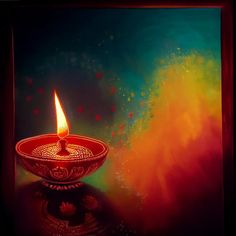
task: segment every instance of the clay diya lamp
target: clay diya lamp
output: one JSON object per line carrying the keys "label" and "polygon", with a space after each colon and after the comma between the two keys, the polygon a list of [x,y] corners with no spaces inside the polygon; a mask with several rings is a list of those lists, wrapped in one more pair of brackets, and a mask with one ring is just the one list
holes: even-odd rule
{"label": "clay diya lamp", "polygon": [[101,167],[105,160],[108,152],[108,147],[104,142],[88,137],[69,134],[69,130],[66,118],[56,92],[54,94],[57,119],[57,134],[45,134],[24,139],[19,141],[16,145],[16,152],[20,163],[25,169],[38,176],[43,178],[43,184],[53,189],[62,190],[76,188],[82,184],[78,181],[83,177],[89,175],[96,171],[100,167]]}

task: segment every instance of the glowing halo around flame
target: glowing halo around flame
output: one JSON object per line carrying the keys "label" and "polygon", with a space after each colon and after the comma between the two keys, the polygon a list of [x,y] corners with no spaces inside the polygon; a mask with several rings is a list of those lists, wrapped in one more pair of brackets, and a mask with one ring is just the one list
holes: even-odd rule
{"label": "glowing halo around flame", "polygon": [[56,109],[57,125],[57,135],[62,139],[66,137],[69,133],[69,130],[66,118],[64,113],[60,102],[58,97],[56,93],[56,91],[54,91],[55,105]]}

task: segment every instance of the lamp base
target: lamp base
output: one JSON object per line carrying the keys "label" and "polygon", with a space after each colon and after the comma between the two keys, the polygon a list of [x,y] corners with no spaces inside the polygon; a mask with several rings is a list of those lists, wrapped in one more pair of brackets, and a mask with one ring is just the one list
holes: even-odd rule
{"label": "lamp base", "polygon": [[81,187],[83,184],[82,182],[78,182],[69,184],[59,184],[51,183],[46,181],[42,181],[42,184],[47,187],[53,190],[57,190],[62,191],[74,189]]}

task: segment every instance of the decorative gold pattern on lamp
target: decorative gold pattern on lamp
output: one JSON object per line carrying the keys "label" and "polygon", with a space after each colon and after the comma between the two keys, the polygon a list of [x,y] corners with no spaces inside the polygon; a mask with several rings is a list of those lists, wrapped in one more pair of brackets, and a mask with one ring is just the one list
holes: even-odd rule
{"label": "decorative gold pattern on lamp", "polygon": [[36,148],[32,151],[32,155],[39,157],[45,158],[49,158],[48,157],[62,160],[63,159],[84,158],[92,157],[93,155],[92,151],[87,148],[78,145],[68,144],[66,148],[69,153],[69,155],[65,156],[61,156],[57,154],[60,151],[60,147],[56,144],[52,143],[52,144],[43,145]]}

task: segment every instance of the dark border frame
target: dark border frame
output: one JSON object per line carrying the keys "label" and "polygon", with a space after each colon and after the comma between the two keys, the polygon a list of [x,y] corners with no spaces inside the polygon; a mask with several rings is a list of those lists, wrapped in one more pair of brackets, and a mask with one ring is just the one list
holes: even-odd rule
{"label": "dark border frame", "polygon": [[150,0],[134,1],[130,0],[122,1],[111,1],[107,0],[97,1],[93,0],[81,1],[71,1],[57,2],[48,0],[44,3],[30,1],[0,2],[0,68],[1,108],[1,125],[3,126],[1,156],[1,188],[2,192],[1,197],[3,208],[9,214],[14,211],[14,197],[15,167],[14,160],[15,152],[14,148],[15,144],[14,133],[15,122],[14,86],[14,31],[12,25],[15,10],[24,7],[42,8],[43,7],[70,7],[93,8],[187,8],[192,7],[197,8],[210,8],[214,7],[221,8],[221,17],[222,29],[221,36],[222,42],[221,46],[222,58],[222,105],[223,155],[223,176],[224,198],[225,229],[233,227],[233,209],[235,197],[235,193],[234,170],[235,166],[234,157],[234,142],[233,101],[234,92],[233,89],[233,0],[180,0]]}

